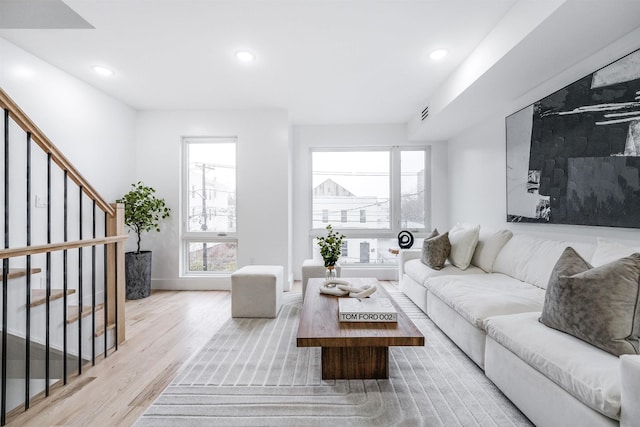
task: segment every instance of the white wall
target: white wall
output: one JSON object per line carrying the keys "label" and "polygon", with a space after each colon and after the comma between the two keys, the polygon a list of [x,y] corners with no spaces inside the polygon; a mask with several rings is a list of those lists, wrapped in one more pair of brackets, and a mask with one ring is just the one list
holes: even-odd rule
{"label": "white wall", "polygon": [[134,161],[132,148],[135,144],[135,126],[136,114],[133,109],[83,82],[37,58],[0,37],[0,86],[20,107],[50,139],[100,194],[108,201],[114,201],[125,191],[133,176]]}
{"label": "white wall", "polygon": [[593,241],[596,236],[637,243],[640,238],[640,230],[600,227],[560,225],[516,224],[506,224],[506,150],[505,117],[547,95],[629,53],[639,47],[640,29],[622,38],[605,49],[565,71],[560,70],[558,75],[541,86],[515,100],[509,105],[503,106],[499,114],[492,116],[482,124],[467,130],[462,134],[450,140],[448,144],[450,209],[449,227],[460,221],[474,222],[491,227],[511,228],[515,233],[526,233],[554,239]]}
{"label": "white wall", "polygon": [[[127,188],[134,176],[135,134],[136,113],[133,109],[35,57],[0,37],[0,86],[34,122],[99,194],[108,202],[114,202]],[[10,247],[26,246],[26,178],[26,135],[13,123],[10,127],[9,191],[10,199]],[[46,208],[34,206],[36,195],[46,200],[46,154],[32,143],[32,245],[46,243]],[[9,306],[16,309],[8,315],[16,326],[8,325],[12,335],[25,336],[21,328],[25,326],[24,289],[26,278],[10,280],[9,286]],[[52,166],[52,242],[63,241],[63,178],[56,166]],[[68,180],[69,240],[77,240],[79,232],[76,221],[79,189]],[[34,308],[31,317],[31,340],[42,342],[45,332],[44,304]],[[62,288],[62,253],[56,251],[52,256],[51,276],[53,288]],[[91,262],[89,250],[85,248],[83,276],[84,304],[90,302]],[[68,252],[69,278],[68,287],[78,289],[78,250]],[[31,276],[31,287],[44,288],[45,255],[32,256],[32,267],[41,268],[44,272]],[[51,332],[51,344],[53,348],[61,348],[62,315],[52,315]],[[13,387],[10,383],[7,395],[9,410],[23,401],[22,384]],[[83,238],[91,237],[91,206],[86,196],[83,200],[84,217]],[[98,291],[96,297],[98,303],[102,302],[102,265],[98,261],[96,274]],[[73,325],[69,331],[69,350],[73,355],[76,330]],[[25,256],[10,259],[10,268],[26,265]],[[42,380],[31,383],[32,395],[42,391]],[[52,301],[52,311],[58,314],[63,300]],[[104,230],[103,215],[98,215],[97,230]],[[78,292],[69,297],[69,305],[77,304]],[[4,172],[1,173],[0,188],[4,191]],[[96,259],[101,260],[103,252],[99,246]],[[83,331],[89,332],[90,328],[85,324]],[[3,118],[0,128],[4,134]]]}
{"label": "white wall", "polygon": [[[135,134],[136,113],[133,109],[43,61],[0,37],[0,86],[34,122],[99,194],[108,202],[114,202],[127,188],[134,176]],[[26,246],[26,199],[26,145],[26,134],[12,123],[10,127],[10,247]],[[46,244],[46,207],[35,207],[36,196],[46,201],[46,154],[32,143],[32,197],[31,201],[32,225],[32,245]],[[63,242],[63,174],[52,164],[52,242]],[[69,241],[78,239],[78,187],[68,180]],[[61,252],[52,254],[52,287],[61,287]],[[83,238],[91,237],[91,202],[83,197]],[[44,255],[32,256],[32,266],[45,269]],[[101,236],[104,229],[104,216],[97,210],[97,235]],[[11,259],[11,267],[23,267],[26,261],[24,257]],[[77,251],[69,251],[69,265],[77,265]],[[69,275],[69,287],[77,288],[77,275]],[[90,274],[90,257],[85,253],[85,273]],[[31,284],[36,288],[45,286],[39,278]],[[85,286],[89,281],[85,275]],[[0,183],[5,182],[2,174]],[[102,249],[97,248],[100,257]],[[71,301],[78,296],[73,294]]]}
{"label": "white wall", "polygon": [[172,216],[163,223],[161,233],[148,233],[142,236],[142,245],[144,249],[153,251],[152,287],[170,289],[229,289],[230,278],[205,278],[181,277],[180,258],[180,222],[181,144],[184,136],[237,136],[237,205],[238,267],[253,264],[269,264],[284,265],[286,278],[291,269],[289,259],[289,203],[290,155],[288,114],[285,110],[239,111],[178,111],[166,112],[144,111],[138,114],[135,178],[155,188],[159,197],[164,197],[172,211]]}
{"label": "white wall", "polygon": [[[310,150],[315,147],[380,147],[422,145],[431,145],[432,176],[431,181],[431,205],[432,209],[431,226],[445,228],[448,221],[448,202],[446,193],[447,171],[447,146],[443,143],[433,143],[409,142],[406,124],[365,124],[361,125],[302,125],[293,127],[293,236],[293,256],[294,276],[298,281],[301,277],[301,267],[303,260],[314,256],[309,232],[311,228],[311,173]],[[394,271],[389,279],[395,279],[397,275]],[[380,279],[385,272],[376,272]],[[368,272],[373,274],[370,268]]]}

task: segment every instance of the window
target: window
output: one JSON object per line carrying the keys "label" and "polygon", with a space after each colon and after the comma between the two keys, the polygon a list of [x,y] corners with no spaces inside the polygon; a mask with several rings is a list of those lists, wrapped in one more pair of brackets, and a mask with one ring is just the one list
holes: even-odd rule
{"label": "window", "polygon": [[183,272],[188,275],[231,273],[236,270],[237,249],[236,228],[236,142],[234,138],[206,138],[184,138],[183,143],[183,203],[182,210]]}
{"label": "window", "polygon": [[426,229],[425,190],[426,178],[425,174],[426,168],[424,150],[409,151],[404,149],[400,154],[400,171],[401,177],[400,181],[401,191],[400,213],[401,229]]}
{"label": "window", "polygon": [[345,220],[341,227],[346,228],[366,228],[371,229],[390,228],[390,151],[350,151],[333,152],[317,151],[312,153],[313,183],[313,228],[323,228],[319,217],[322,212],[322,222],[327,222],[323,213],[327,210],[329,218],[336,218],[343,212],[366,210],[366,221],[349,222]]}
{"label": "window", "polygon": [[429,228],[428,193],[429,171],[428,167],[429,151],[428,147],[393,147],[381,149],[355,149],[311,150],[312,180],[312,214],[310,236],[316,236],[322,232],[327,223],[333,223],[334,228],[343,232],[347,237],[340,262],[344,265],[353,264],[366,265],[395,264],[396,256],[388,250],[397,248],[397,234],[405,228],[414,232],[424,232]]}

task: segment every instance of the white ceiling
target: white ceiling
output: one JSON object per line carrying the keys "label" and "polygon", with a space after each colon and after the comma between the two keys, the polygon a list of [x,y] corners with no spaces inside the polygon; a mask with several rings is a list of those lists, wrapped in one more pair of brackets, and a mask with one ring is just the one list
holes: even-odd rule
{"label": "white ceiling", "polygon": [[[414,121],[424,107],[435,100],[443,117],[455,117],[479,101],[464,101],[471,93],[492,90],[506,78],[510,79],[510,93],[499,93],[503,99],[520,95],[542,80],[554,75],[640,25],[640,0],[207,0],[65,0],[66,4],[96,29],[0,29],[1,37],[139,110],[178,109],[249,109],[280,108],[288,110],[293,124],[360,123],[405,123]],[[238,63],[233,54],[239,49],[250,49],[258,58],[251,64]],[[429,60],[428,53],[443,46],[451,53],[439,63]],[[99,77],[90,68],[97,64],[111,67],[116,74],[109,78]],[[449,128],[456,125],[454,119],[443,120]],[[521,75],[528,80],[514,81],[513,75]],[[432,135],[442,136],[447,132],[440,130]],[[56,2],[61,0],[19,0]]]}
{"label": "white ceiling", "polygon": [[85,29],[94,28],[61,0],[0,0],[0,28],[25,29],[83,28]]}
{"label": "white ceiling", "polygon": [[[137,109],[240,109],[283,108],[288,110],[293,123],[402,123],[425,105],[430,94],[470,53],[516,1],[511,0],[289,0],[66,0],[67,4],[96,29],[2,29],[0,36]],[[258,59],[250,64],[239,64],[233,54],[240,49],[250,49]],[[111,67],[116,74],[108,79],[98,77],[90,68],[96,63]],[[429,51],[446,47],[451,53],[439,64],[428,59]]]}

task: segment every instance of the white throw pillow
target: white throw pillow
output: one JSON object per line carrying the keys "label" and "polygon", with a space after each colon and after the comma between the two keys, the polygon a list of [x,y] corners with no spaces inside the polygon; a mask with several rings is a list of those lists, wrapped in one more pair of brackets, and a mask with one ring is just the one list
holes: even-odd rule
{"label": "white throw pillow", "polygon": [[469,266],[478,241],[480,225],[462,224],[459,223],[449,231],[449,238],[451,245],[451,251],[449,257],[449,261],[455,266],[464,271]]}
{"label": "white throw pillow", "polygon": [[634,253],[640,253],[640,248],[636,247],[632,247],[613,241],[601,238],[597,238],[597,245],[591,261],[591,266],[598,267],[621,258],[626,257]]}
{"label": "white throw pillow", "polygon": [[472,258],[471,263],[488,273],[493,272],[493,264],[498,254],[504,246],[514,234],[509,230],[504,229],[499,231],[481,229],[479,235],[479,239]]}
{"label": "white throw pillow", "polygon": [[585,259],[589,259],[594,249],[595,245],[588,243],[570,242],[545,239],[523,234],[516,234],[506,243],[495,259],[493,266],[493,272],[501,273],[541,288],[546,289],[553,268],[567,246],[571,246]]}

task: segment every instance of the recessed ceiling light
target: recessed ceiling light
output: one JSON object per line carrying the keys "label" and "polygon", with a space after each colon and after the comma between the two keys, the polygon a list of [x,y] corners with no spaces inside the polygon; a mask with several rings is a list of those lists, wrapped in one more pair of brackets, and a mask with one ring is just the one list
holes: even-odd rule
{"label": "recessed ceiling light", "polygon": [[237,59],[243,62],[250,62],[254,60],[255,60],[255,56],[252,52],[246,51],[237,51],[235,55]]}
{"label": "recessed ceiling light", "polygon": [[429,56],[431,59],[436,61],[441,59],[445,57],[447,54],[448,53],[446,49],[437,49],[430,53]]}
{"label": "recessed ceiling light", "polygon": [[92,67],[92,69],[98,74],[102,76],[112,76],[114,73],[114,71],[106,67],[97,65]]}

